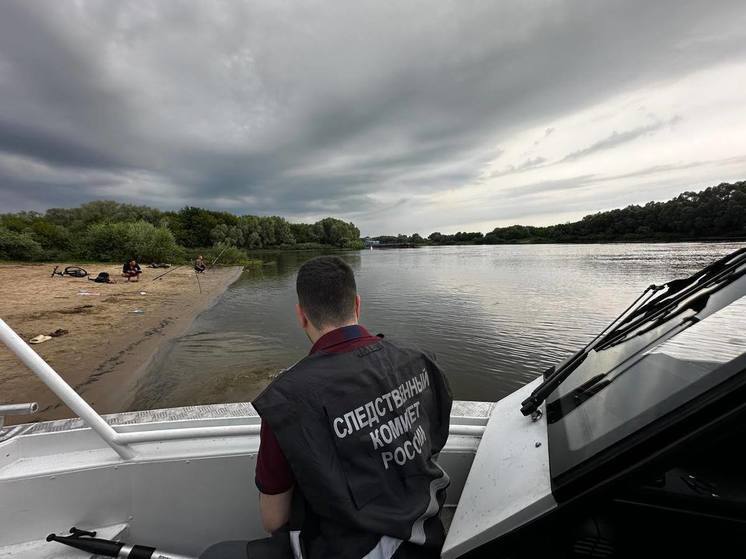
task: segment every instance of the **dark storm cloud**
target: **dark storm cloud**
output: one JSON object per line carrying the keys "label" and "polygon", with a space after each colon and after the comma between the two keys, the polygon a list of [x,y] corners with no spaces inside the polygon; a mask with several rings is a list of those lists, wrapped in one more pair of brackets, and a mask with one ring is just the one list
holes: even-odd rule
{"label": "dark storm cloud", "polygon": [[25,156],[44,161],[51,164],[74,167],[111,168],[125,167],[126,165],[113,154],[108,153],[96,145],[87,144],[83,139],[72,137],[27,125],[21,123],[7,122],[0,119],[0,151],[7,153]]}
{"label": "dark storm cloud", "polygon": [[[71,184],[62,184],[31,180],[22,180],[5,177],[3,181],[3,187],[0,193],[0,208],[22,208],[26,210],[38,211],[51,207],[64,207],[84,203],[91,200],[91,191],[79,183]],[[44,200],[43,206],[39,204],[39,200]]]}
{"label": "dark storm cloud", "polygon": [[[268,1],[195,3],[191,2],[46,2],[4,1],[0,6],[0,202],[3,211],[75,204],[88,199],[107,197],[171,207],[189,203],[235,211],[300,216],[369,216],[378,230],[388,230],[386,213],[411,211],[412,197],[453,190],[473,181],[513,134],[629,90],[743,57],[746,47],[741,30],[746,12],[743,2],[619,1],[601,3],[545,1],[527,9],[524,2],[363,3],[295,3],[287,6]],[[670,123],[663,122],[610,134],[603,140],[570,153],[570,160],[627,143]],[[514,172],[545,166],[547,158],[535,154],[515,164]],[[542,127],[546,141],[556,138],[554,127]]]}

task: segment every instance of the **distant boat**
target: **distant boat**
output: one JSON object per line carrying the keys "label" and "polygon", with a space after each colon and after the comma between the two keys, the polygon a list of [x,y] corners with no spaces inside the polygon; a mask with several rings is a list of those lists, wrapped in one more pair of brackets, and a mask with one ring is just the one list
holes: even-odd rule
{"label": "distant boat", "polygon": [[[746,459],[741,451],[746,429],[746,340],[730,321],[746,310],[746,249],[738,250],[688,278],[649,287],[621,316],[576,354],[498,402],[454,402],[449,439],[438,460],[452,480],[442,518],[449,529],[442,558],[468,557],[706,557],[743,549],[746,521]],[[216,541],[263,537],[252,478],[259,442],[260,419],[249,403],[227,404],[124,413],[101,417],[1,319],[0,340],[81,418],[15,426],[0,432],[0,556],[17,559],[92,557],[44,538],[49,532],[64,533],[72,527],[97,531],[97,537],[154,546],[169,551],[160,557],[195,557]],[[721,331],[723,343],[702,342]],[[34,413],[32,404],[7,410]]]}

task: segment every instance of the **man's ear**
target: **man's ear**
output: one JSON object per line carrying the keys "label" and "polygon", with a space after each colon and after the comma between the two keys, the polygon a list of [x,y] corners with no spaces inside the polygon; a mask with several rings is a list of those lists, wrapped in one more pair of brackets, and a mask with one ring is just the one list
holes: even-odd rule
{"label": "man's ear", "polygon": [[355,298],[355,316],[357,321],[359,321],[361,312],[361,299],[359,293]]}
{"label": "man's ear", "polygon": [[297,320],[300,327],[305,330],[307,328],[309,321],[299,304],[296,303],[295,307],[296,315]]}

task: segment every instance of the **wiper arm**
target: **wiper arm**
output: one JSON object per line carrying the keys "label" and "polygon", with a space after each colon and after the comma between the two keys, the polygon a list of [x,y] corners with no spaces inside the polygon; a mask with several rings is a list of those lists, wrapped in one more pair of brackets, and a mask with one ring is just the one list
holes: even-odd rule
{"label": "wiper arm", "polygon": [[602,339],[605,334],[609,334],[622,323],[622,319],[628,318],[633,309],[638,310],[646,304],[653,293],[661,290],[664,286],[649,285],[637,299],[588,344],[557,369],[551,368],[546,372],[544,382],[537,387],[527,399],[522,402],[521,413],[526,416],[530,415],[536,411],[544,400],[584,361],[589,353]]}
{"label": "wiper arm", "polygon": [[[547,405],[547,420],[550,424],[556,422],[582,404],[587,400],[608,386],[624,373],[630,369],[630,362],[634,363],[635,357],[639,357],[640,353],[636,353],[628,357],[608,371],[594,376],[584,383],[570,392],[556,399]],[[696,316],[689,316],[680,321],[674,328],[681,331],[700,321]],[[662,337],[666,336],[667,332],[647,344],[646,349],[656,346]]]}
{"label": "wiper arm", "polygon": [[[654,321],[654,323],[665,322],[667,315],[673,311],[682,301],[699,291],[724,282],[719,288],[738,279],[746,272],[734,272],[738,267],[746,263],[746,249],[741,249],[705,268],[710,274],[707,278],[701,271],[686,280],[689,284],[684,283],[679,286],[674,294],[666,292],[663,297],[655,301],[651,309],[631,323],[629,316],[626,320],[626,326],[615,329],[607,334],[602,342],[598,345],[600,350],[612,346],[622,341],[631,333],[641,328],[644,324]],[[689,304],[695,304],[698,298]],[[703,281],[695,281],[703,278]],[[673,280],[678,282],[683,280]]]}
{"label": "wiper arm", "polygon": [[608,373],[603,373],[593,377],[569,393],[554,401],[547,405],[547,422],[553,423],[577,407],[611,383],[611,379],[607,378]]}
{"label": "wiper arm", "polygon": [[[614,328],[606,333],[606,342],[601,344],[604,348],[608,345],[613,345],[610,340],[614,337],[623,337],[641,324],[660,317],[668,312],[683,299],[700,289],[704,289],[708,285],[726,279],[733,282],[734,278],[727,278],[728,274],[741,264],[742,256],[746,256],[746,247],[735,251],[721,258],[688,277],[672,280],[658,288],[650,287],[656,289],[667,288],[662,296],[649,299],[645,304],[639,306]],[[697,281],[708,275],[704,281]],[[638,321],[633,325],[632,320]]]}

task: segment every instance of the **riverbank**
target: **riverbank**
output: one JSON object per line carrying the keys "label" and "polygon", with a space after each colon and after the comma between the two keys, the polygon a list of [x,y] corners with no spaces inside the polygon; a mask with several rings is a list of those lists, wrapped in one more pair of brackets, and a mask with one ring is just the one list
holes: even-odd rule
{"label": "riverbank", "polygon": [[[106,270],[118,282],[114,284],[97,284],[84,278],[50,277],[51,267],[45,264],[0,264],[0,315],[24,340],[66,329],[64,334],[32,347],[80,394],[100,413],[113,413],[125,410],[131,402],[137,382],[162,343],[183,333],[199,313],[209,307],[241,273],[242,267],[215,268],[197,277],[189,266],[176,269],[156,281],[151,280],[168,269],[145,269],[139,283],[129,282],[119,276],[122,266],[109,264],[87,265],[86,269],[95,274]],[[46,420],[70,417],[71,413],[34,375],[0,344],[0,401],[10,403],[37,401],[40,410],[33,420]],[[29,418],[8,417],[8,423],[26,422]]]}

